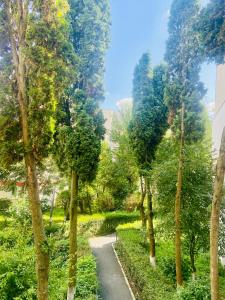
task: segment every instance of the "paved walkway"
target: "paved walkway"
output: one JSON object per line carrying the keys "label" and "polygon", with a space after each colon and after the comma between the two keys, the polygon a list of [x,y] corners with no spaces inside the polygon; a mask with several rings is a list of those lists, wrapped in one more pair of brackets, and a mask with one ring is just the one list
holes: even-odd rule
{"label": "paved walkway", "polygon": [[101,296],[103,300],[133,300],[132,296],[119,265],[112,247],[112,244],[116,239],[115,235],[109,235],[111,236],[106,236],[91,238],[89,241],[94,255],[95,255],[97,262],[97,270],[100,284],[101,288]]}

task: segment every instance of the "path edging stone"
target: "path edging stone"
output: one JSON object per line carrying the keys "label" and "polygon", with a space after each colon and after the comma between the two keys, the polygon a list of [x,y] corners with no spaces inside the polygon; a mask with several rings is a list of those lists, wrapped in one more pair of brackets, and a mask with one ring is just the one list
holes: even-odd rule
{"label": "path edging stone", "polygon": [[113,242],[112,245],[113,250],[118,263],[120,267],[122,272],[125,279],[126,284],[131,294],[132,299],[135,300],[136,300],[136,299],[130,285],[124,270],[119,258],[114,246],[114,244],[117,242]]}

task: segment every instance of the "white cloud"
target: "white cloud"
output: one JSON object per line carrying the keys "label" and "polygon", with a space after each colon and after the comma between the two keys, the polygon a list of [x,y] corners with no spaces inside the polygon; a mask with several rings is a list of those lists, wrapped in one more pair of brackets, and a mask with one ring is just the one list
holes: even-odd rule
{"label": "white cloud", "polygon": [[134,101],[133,100],[130,96],[129,98],[125,98],[121,99],[116,102],[116,106],[119,108],[121,108],[123,105],[130,104]]}

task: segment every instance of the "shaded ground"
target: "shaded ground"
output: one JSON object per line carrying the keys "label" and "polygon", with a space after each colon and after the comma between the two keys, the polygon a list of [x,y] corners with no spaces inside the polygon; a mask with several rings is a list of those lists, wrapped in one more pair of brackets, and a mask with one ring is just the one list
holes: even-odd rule
{"label": "shaded ground", "polygon": [[96,258],[97,262],[97,269],[101,290],[101,296],[103,300],[133,300],[132,296],[125,279],[117,260],[115,254],[113,250],[112,244],[116,239],[115,234],[112,235],[92,238],[89,240],[92,251]]}

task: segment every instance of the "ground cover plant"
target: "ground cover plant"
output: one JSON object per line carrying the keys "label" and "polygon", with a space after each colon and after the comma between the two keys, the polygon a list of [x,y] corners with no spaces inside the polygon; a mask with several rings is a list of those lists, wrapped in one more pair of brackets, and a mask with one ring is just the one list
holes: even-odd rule
{"label": "ground cover plant", "polygon": [[[0,287],[0,297],[2,300],[27,299],[27,300],[36,299],[36,284],[35,263],[33,255],[34,248],[32,232],[30,226],[30,214],[26,204],[26,200],[22,199],[11,206],[8,213],[8,219],[3,218],[0,223],[1,227],[0,236],[0,276],[1,280]],[[116,228],[119,224],[123,224],[134,221],[138,219],[138,213],[129,213],[120,211],[102,214],[84,215],[79,215],[78,222],[78,256],[77,271],[78,277],[76,293],[76,299],[83,299],[87,300],[96,299],[99,292],[99,283],[97,279],[96,266],[96,262],[88,243],[88,238],[94,235],[99,234],[103,235],[115,232]],[[49,300],[62,300],[66,298],[67,284],[68,250],[69,246],[68,237],[68,222],[64,224],[63,209],[56,209],[53,216],[53,222],[49,225],[49,214],[45,214],[45,229],[48,240],[50,260],[49,291]]]}

